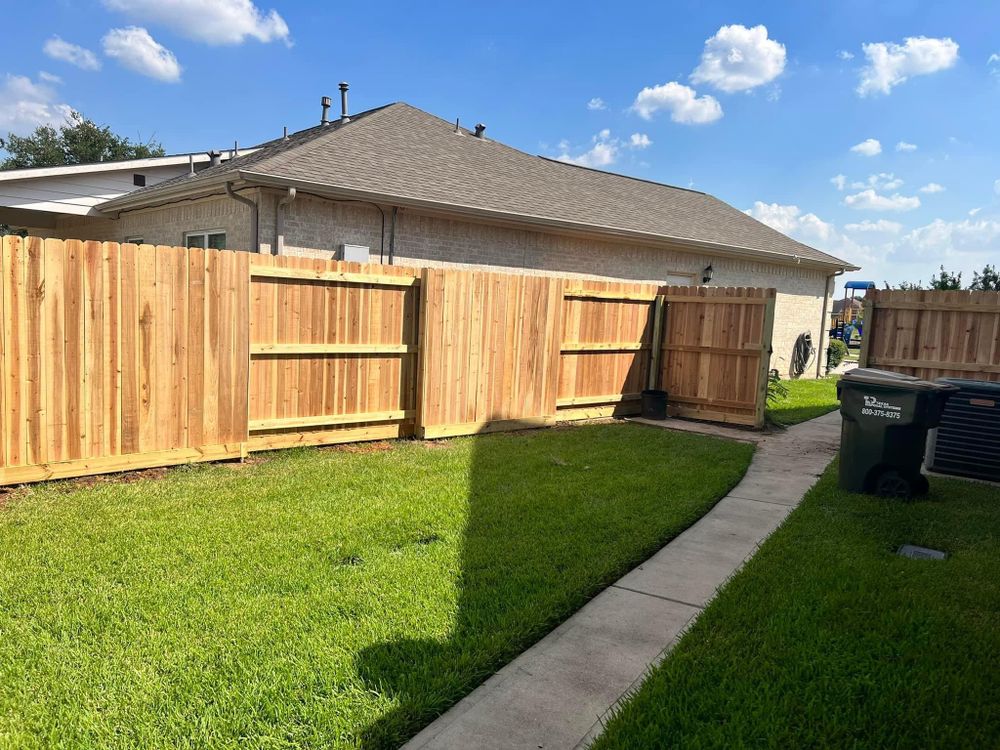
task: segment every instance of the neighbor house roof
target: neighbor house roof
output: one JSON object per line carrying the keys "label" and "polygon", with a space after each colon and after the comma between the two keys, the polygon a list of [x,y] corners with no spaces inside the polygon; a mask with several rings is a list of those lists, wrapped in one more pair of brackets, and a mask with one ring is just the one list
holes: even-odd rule
{"label": "neighbor house roof", "polygon": [[260,186],[291,187],[329,197],[360,199],[547,228],[688,246],[783,262],[798,262],[840,268],[855,268],[851,264],[792,239],[707,193],[581,167],[525,153],[488,138],[479,138],[463,129],[402,102],[355,115],[348,122],[334,121],[261,145],[254,153],[108,201],[100,209],[112,213],[222,192],[227,181],[238,187]]}
{"label": "neighbor house roof", "polygon": [[35,167],[4,170],[0,170],[0,181],[7,181],[80,174],[85,174],[144,168],[188,164],[192,159],[197,165],[211,160],[207,153],[193,153],[189,154],[177,154],[146,158],[44,167]]}

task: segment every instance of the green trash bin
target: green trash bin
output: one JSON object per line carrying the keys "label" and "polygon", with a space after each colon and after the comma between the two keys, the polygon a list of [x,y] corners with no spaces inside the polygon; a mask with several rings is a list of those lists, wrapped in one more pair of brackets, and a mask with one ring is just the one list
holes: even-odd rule
{"label": "green trash bin", "polygon": [[928,430],[937,426],[947,399],[958,388],[945,383],[936,383],[897,373],[859,367],[844,374],[837,386],[843,420],[840,451],[839,484],[843,489],[889,497],[905,498],[927,493],[928,482],[921,472]]}

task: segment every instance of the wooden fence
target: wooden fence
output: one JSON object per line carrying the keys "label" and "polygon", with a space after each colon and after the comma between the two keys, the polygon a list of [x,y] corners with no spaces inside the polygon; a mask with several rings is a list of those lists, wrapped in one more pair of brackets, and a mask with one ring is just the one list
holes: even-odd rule
{"label": "wooden fence", "polygon": [[902,291],[870,290],[864,300],[864,334],[860,359],[861,366],[885,369],[929,379],[948,376],[1000,382],[1000,292],[939,291]]}
{"label": "wooden fence", "polygon": [[0,419],[0,485],[241,456],[247,451],[409,436],[440,437],[548,424],[565,420],[638,413],[641,389],[667,387],[673,414],[743,424],[762,424],[774,304],[774,290],[670,287],[446,269],[419,269],[256,255],[239,252],[5,236],[0,257]]}

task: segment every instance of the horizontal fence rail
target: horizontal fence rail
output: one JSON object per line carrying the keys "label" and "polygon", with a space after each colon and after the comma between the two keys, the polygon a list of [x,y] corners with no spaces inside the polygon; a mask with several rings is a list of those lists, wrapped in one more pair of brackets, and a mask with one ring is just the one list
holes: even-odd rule
{"label": "horizontal fence rail", "polygon": [[885,369],[932,380],[939,377],[957,377],[999,382],[1000,378],[1000,292],[870,290],[864,300],[864,333],[860,358],[860,366]]}
{"label": "horizontal fence rail", "polygon": [[250,451],[413,436],[432,438],[547,425],[574,419],[637,414],[643,388],[667,388],[674,415],[745,424],[762,424],[774,300],[774,290],[660,286],[438,268],[422,269],[259,255],[241,252],[4,236],[0,261],[0,485],[244,456]]}

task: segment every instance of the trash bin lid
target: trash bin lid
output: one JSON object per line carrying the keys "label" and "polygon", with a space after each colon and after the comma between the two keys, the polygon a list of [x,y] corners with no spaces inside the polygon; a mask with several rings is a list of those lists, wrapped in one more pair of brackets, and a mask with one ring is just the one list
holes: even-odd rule
{"label": "trash bin lid", "polygon": [[840,377],[842,382],[900,388],[910,390],[930,391],[955,390],[957,386],[947,383],[933,382],[920,379],[914,376],[888,371],[871,368],[856,368],[845,373]]}

